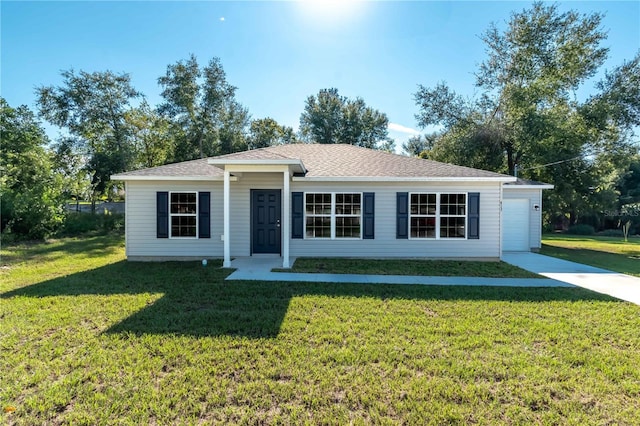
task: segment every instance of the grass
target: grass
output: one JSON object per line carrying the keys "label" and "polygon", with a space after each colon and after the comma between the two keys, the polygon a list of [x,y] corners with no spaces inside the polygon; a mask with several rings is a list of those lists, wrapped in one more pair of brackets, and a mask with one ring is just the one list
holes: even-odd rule
{"label": "grass", "polygon": [[562,234],[547,234],[543,236],[541,253],[547,255],[611,270],[640,277],[640,237],[631,237],[627,243],[620,237],[584,236],[578,236]]}
{"label": "grass", "polygon": [[3,248],[0,293],[0,408],[16,408],[14,413],[0,413],[0,424],[287,424],[629,424],[637,424],[640,417],[640,307],[578,288],[527,288],[223,282],[229,271],[217,267],[214,260],[206,268],[197,263],[129,263],[124,260],[122,237],[104,236],[80,240],[66,239],[47,244]]}
{"label": "grass", "polygon": [[291,269],[277,269],[276,271],[308,273],[372,274],[383,275],[447,276],[461,276],[490,277],[541,278],[540,276],[504,262],[436,260],[379,259],[375,260],[335,258],[298,258]]}

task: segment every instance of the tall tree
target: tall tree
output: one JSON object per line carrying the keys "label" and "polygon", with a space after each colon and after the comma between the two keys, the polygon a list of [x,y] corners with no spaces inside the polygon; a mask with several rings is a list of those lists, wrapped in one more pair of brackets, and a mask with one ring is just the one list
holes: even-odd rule
{"label": "tall tree", "polygon": [[367,106],[361,98],[351,100],[340,95],[336,88],[320,90],[317,96],[309,96],[305,103],[305,107],[300,119],[300,131],[304,141],[325,144],[343,143],[370,148],[389,148],[391,141],[388,137],[388,120],[387,115]]}
{"label": "tall tree", "polygon": [[211,59],[207,65],[201,68],[194,54],[187,59],[168,66],[166,74],[158,79],[164,101],[158,108],[159,112],[171,120],[171,132],[176,144],[174,160],[181,161],[228,153],[241,148],[249,117],[247,110],[235,100],[236,88],[227,82],[226,74],[218,57]]}
{"label": "tall tree", "polygon": [[51,153],[46,150],[49,141],[39,122],[31,111],[25,106],[11,108],[4,99],[0,97],[0,132],[2,139],[0,146],[0,221],[2,234],[10,233],[19,238],[27,238],[38,239],[46,237],[55,231],[62,221],[63,215],[62,183],[60,177],[53,170]]}
{"label": "tall tree", "polygon": [[292,127],[280,125],[277,121],[272,118],[264,118],[262,119],[256,119],[251,121],[248,140],[248,145],[249,149],[255,149],[291,143],[295,142],[295,135]]}
{"label": "tall tree", "polygon": [[638,73],[637,58],[614,71],[599,85],[600,93],[585,102],[578,102],[576,92],[602,65],[609,51],[600,45],[607,35],[601,27],[602,15],[596,13],[585,15],[572,11],[561,13],[556,5],[536,1],[531,8],[512,14],[504,32],[493,25],[481,36],[487,47],[487,59],[481,63],[476,75],[476,86],[482,92],[478,99],[464,99],[442,82],[432,88],[421,86],[414,96],[420,111],[416,116],[421,126],[440,125],[443,129],[442,135],[436,142],[429,156],[471,166],[482,167],[536,179],[546,180],[557,185],[546,204],[559,214],[568,212],[572,223],[593,204],[593,191],[604,179],[599,157],[606,150],[610,163],[619,168],[624,165],[618,161],[629,153],[629,130],[635,126],[640,98],[637,87]]}
{"label": "tall tree", "polygon": [[131,102],[141,95],[133,88],[128,74],[116,74],[110,71],[89,73],[84,71],[77,73],[72,70],[62,71],[63,82],[61,86],[44,86],[36,89],[39,114],[52,124],[67,130],[77,143],[77,147],[87,159],[87,169],[90,174],[93,191],[93,201],[110,187],[110,178],[112,174],[128,170],[135,164],[135,150],[131,141],[130,128],[126,122],[126,114],[131,108]]}
{"label": "tall tree", "polygon": [[135,151],[135,159],[136,167],[153,167],[165,164],[173,157],[174,149],[174,142],[169,131],[170,123],[167,119],[159,115],[156,111],[152,110],[146,100],[141,103],[139,107],[132,109],[126,113],[125,120],[130,129],[132,141]]}

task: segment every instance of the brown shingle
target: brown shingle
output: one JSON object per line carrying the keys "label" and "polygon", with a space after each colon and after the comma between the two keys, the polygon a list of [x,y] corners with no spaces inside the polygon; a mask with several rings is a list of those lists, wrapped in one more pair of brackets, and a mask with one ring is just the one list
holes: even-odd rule
{"label": "brown shingle", "polygon": [[[364,177],[385,178],[503,178],[508,176],[492,172],[471,168],[411,157],[344,144],[327,145],[317,144],[290,144],[253,150],[214,157],[218,160],[224,159],[235,160],[265,160],[294,159],[302,161],[307,171],[305,177],[346,178]],[[120,174],[120,176],[201,176],[218,177],[222,175],[222,169],[207,164],[207,159],[202,159]]]}

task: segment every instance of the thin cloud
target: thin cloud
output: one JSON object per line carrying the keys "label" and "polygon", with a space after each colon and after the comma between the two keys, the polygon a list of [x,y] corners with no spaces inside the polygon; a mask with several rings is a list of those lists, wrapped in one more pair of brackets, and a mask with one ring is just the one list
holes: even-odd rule
{"label": "thin cloud", "polygon": [[407,134],[412,135],[419,135],[422,133],[421,132],[415,129],[408,127],[395,123],[390,123],[389,122],[388,127],[389,130]]}
{"label": "thin cloud", "polygon": [[225,17],[221,17],[218,19],[222,22],[226,21],[225,20]]}

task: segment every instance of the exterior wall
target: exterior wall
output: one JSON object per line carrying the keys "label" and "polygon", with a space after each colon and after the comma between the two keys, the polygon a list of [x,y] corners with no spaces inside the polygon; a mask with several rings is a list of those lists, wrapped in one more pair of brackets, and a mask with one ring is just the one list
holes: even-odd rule
{"label": "exterior wall", "polygon": [[[138,181],[129,181],[126,187],[126,253],[128,258],[132,260],[144,260],[148,258],[154,260],[165,260],[169,258],[203,258],[222,257],[223,251],[223,244],[220,238],[222,231],[222,183],[214,182],[174,182],[162,181],[158,182]],[[211,238],[207,239],[168,238],[156,238],[156,191],[211,191]]]}
{"label": "exterior wall", "polygon": [[[503,199],[525,199],[529,200],[530,215],[529,228],[529,242],[530,248],[535,250],[540,249],[541,245],[542,219],[542,189],[528,189],[518,188],[517,185],[505,185],[503,192]],[[537,211],[533,208],[536,204],[540,207]]]}
{"label": "exterior wall", "polygon": [[[290,185],[291,192],[375,192],[375,240],[346,240],[290,239],[290,256],[295,257],[305,256],[326,257],[362,257],[385,258],[393,257],[410,258],[474,258],[491,259],[500,257],[500,182],[454,183],[406,183],[349,183],[333,182],[329,183],[292,181]],[[158,260],[170,258],[192,259],[203,258],[221,258],[223,254],[223,182],[208,182],[128,181],[127,186],[127,213],[126,217],[127,255],[130,260]],[[396,239],[396,192],[480,192],[480,238],[476,240],[466,240]],[[211,239],[156,239],[156,191],[211,191]],[[245,173],[236,181],[230,182],[231,201],[230,244],[232,256],[250,256],[250,189],[283,189],[283,173]]]}
{"label": "exterior wall", "polygon": [[[435,182],[425,183],[324,183],[292,182],[291,191],[312,192],[332,191],[337,192],[375,192],[375,240],[334,240],[312,239],[291,239],[291,256],[320,257],[362,257],[385,258],[395,257],[408,258],[480,258],[487,259],[500,257],[500,212],[499,208],[500,194],[500,183],[439,183]],[[480,192],[480,238],[475,240],[459,239],[396,239],[396,192]]]}

